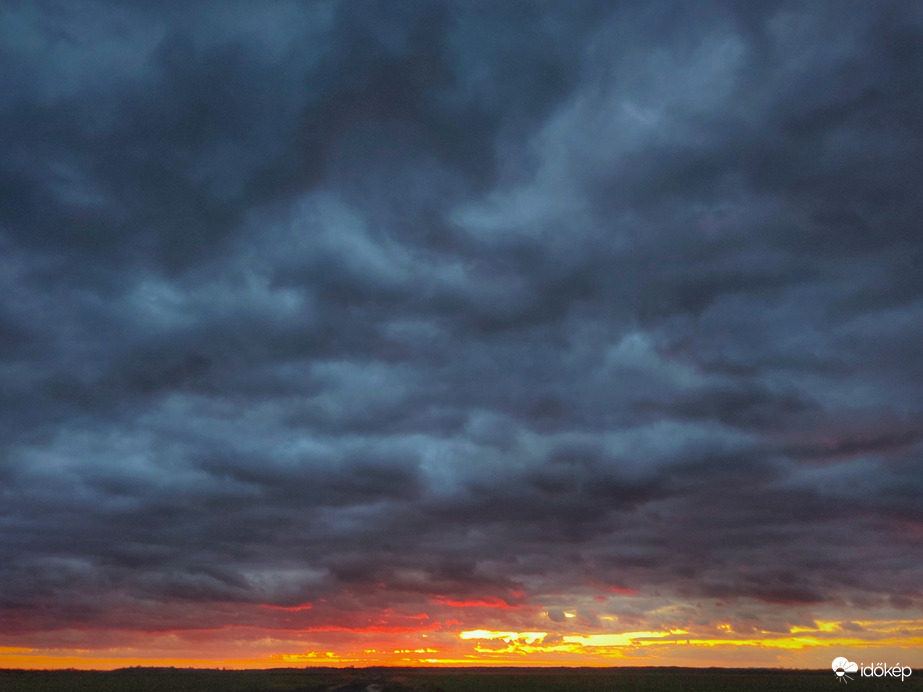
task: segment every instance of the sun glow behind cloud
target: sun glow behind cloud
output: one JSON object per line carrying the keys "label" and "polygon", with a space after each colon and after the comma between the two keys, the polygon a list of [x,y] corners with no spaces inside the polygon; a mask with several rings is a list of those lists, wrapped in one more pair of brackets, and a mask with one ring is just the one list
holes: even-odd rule
{"label": "sun glow behind cloud", "polygon": [[488,629],[458,629],[450,620],[419,628],[377,626],[347,629],[332,627],[293,631],[262,631],[251,628],[230,627],[198,632],[158,634],[120,632],[124,643],[92,648],[70,648],[62,642],[73,637],[63,634],[59,646],[7,646],[0,649],[0,667],[45,668],[115,668],[135,665],[158,666],[252,668],[319,666],[417,665],[696,665],[746,665],[820,668],[834,655],[901,660],[918,667],[923,663],[919,652],[923,650],[923,620],[825,621],[790,627],[788,632],[755,631],[747,636],[734,632],[734,624],[722,623],[655,630],[603,631],[568,627],[577,618],[567,618],[565,628],[538,630]]}

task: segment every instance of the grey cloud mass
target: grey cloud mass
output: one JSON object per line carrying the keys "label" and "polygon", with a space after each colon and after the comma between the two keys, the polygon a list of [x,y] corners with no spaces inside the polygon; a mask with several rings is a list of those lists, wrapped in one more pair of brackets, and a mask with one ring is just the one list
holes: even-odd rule
{"label": "grey cloud mass", "polygon": [[302,614],[265,610],[265,624],[290,627],[359,621],[359,610],[478,598],[548,608],[550,622],[565,622],[551,595],[597,588],[636,593],[642,606],[662,599],[739,604],[741,622],[771,606],[923,608],[923,280],[923,13],[918,3],[518,2],[106,3],[4,2],[0,19],[0,640],[11,641],[61,628],[195,629],[245,618],[227,604],[318,605]]}

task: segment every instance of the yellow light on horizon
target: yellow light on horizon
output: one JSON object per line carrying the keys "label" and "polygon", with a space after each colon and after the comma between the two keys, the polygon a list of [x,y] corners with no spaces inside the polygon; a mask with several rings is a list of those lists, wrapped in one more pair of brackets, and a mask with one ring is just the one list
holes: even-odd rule
{"label": "yellow light on horizon", "polygon": [[790,632],[793,634],[808,632],[835,632],[841,630],[841,622],[836,622],[816,621],[816,627],[794,626],[790,627]]}
{"label": "yellow light on horizon", "polygon": [[459,637],[464,640],[478,639],[483,640],[495,640],[500,639],[508,642],[517,641],[523,641],[530,644],[543,639],[547,636],[548,632],[523,632],[501,631],[474,630],[460,632]]}
{"label": "yellow light on horizon", "polygon": [[599,647],[630,646],[634,644],[650,643],[646,640],[660,640],[671,635],[683,635],[688,633],[684,630],[673,630],[664,632],[644,631],[630,632],[614,634],[615,633],[579,635],[568,635],[563,637],[564,643],[576,643],[584,646]]}

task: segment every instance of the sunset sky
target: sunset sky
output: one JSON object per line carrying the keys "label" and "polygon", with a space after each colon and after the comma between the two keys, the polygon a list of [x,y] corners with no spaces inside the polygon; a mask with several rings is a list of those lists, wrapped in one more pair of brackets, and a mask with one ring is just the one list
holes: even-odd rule
{"label": "sunset sky", "polygon": [[828,667],[833,657],[923,667],[923,4],[917,2],[591,2],[587,1],[17,2],[0,3],[0,667],[408,665],[693,665]]}

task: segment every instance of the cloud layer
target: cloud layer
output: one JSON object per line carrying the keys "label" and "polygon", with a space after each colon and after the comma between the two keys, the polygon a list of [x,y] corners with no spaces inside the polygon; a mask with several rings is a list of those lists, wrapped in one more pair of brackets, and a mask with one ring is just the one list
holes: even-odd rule
{"label": "cloud layer", "polygon": [[357,632],[495,630],[599,633],[706,627],[730,620],[739,633],[785,631],[831,614],[843,621],[919,618],[923,597],[923,416],[919,396],[923,373],[923,239],[922,12],[909,3],[579,3],[383,2],[119,4],[7,4],[0,13],[0,524],[0,643],[60,649],[129,629],[156,636],[225,627],[266,628],[344,647]]}

